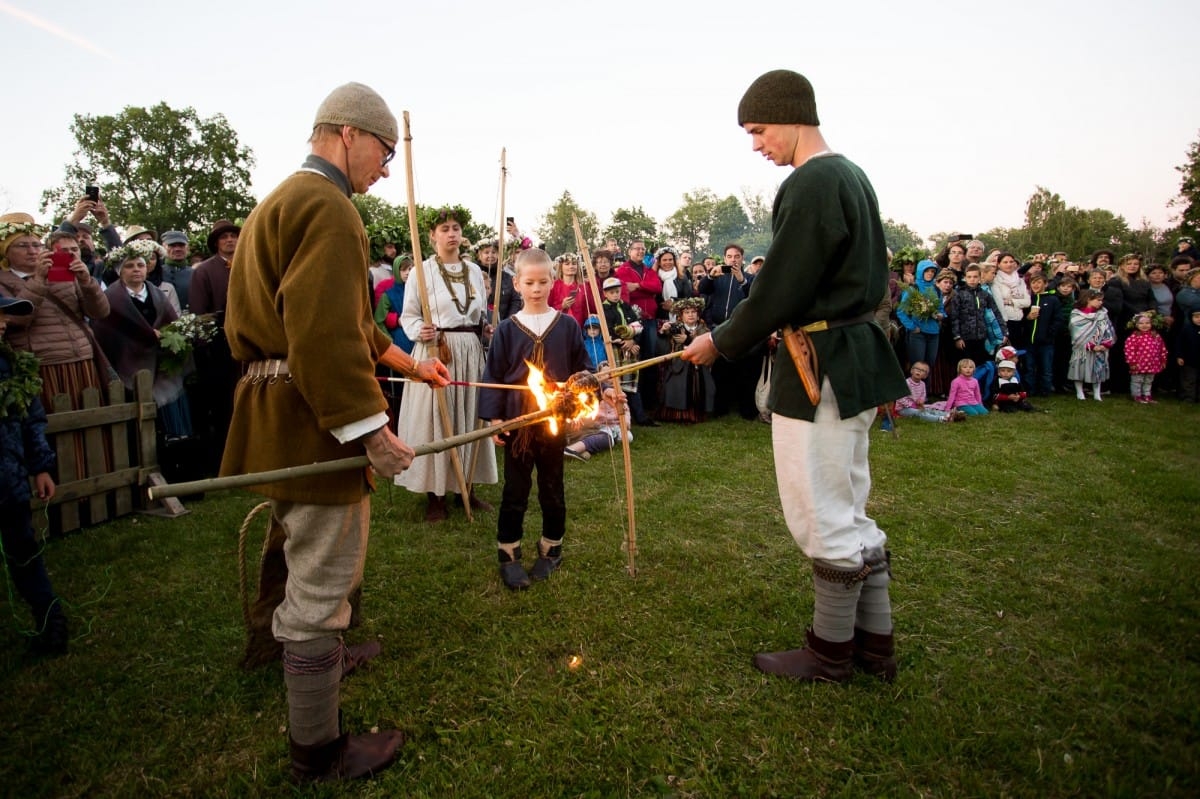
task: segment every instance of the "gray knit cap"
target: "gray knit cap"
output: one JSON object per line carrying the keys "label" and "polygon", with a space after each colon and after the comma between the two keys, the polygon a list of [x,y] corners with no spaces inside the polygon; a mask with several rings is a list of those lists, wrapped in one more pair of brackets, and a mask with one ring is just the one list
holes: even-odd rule
{"label": "gray knit cap", "polygon": [[789,70],[773,70],[762,75],[753,82],[742,97],[738,107],[738,125],[743,126],[747,123],[780,124],[793,124],[819,126],[819,122],[812,85],[804,76]]}
{"label": "gray knit cap", "polygon": [[397,120],[381,96],[371,88],[361,83],[351,82],[334,89],[325,99],[317,110],[313,125],[328,124],[337,126],[348,125],[378,136],[392,143],[399,141]]}

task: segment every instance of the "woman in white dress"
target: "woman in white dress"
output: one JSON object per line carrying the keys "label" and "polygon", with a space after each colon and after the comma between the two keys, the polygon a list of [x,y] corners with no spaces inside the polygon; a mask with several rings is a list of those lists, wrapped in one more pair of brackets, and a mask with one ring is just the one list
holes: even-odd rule
{"label": "woman in white dress", "polygon": [[[424,323],[419,279],[410,274],[400,321],[405,332],[415,343],[414,358],[440,357],[450,371],[452,381],[479,381],[484,369],[483,335],[491,333],[487,323],[487,298],[481,268],[459,255],[464,233],[454,209],[442,209],[435,218],[430,234],[435,254],[415,268],[422,270],[432,323]],[[480,423],[477,413],[477,388],[451,385],[443,389],[452,429],[445,429],[433,390],[427,384],[413,383],[405,387],[398,415],[397,436],[412,447],[475,429]],[[415,458],[410,468],[395,477],[396,484],[413,492],[427,494],[426,522],[436,522],[448,518],[446,494],[460,492],[449,451]],[[489,438],[456,449],[468,486],[498,482],[494,444]],[[470,492],[470,507],[489,511],[492,507]]]}

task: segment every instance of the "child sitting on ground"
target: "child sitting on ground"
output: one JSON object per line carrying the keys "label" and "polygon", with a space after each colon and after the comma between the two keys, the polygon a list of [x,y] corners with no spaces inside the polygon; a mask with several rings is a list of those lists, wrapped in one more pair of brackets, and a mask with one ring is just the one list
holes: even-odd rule
{"label": "child sitting on ground", "polygon": [[1006,413],[1019,411],[1032,412],[1036,410],[1028,400],[1028,392],[1026,387],[1016,375],[1016,363],[1011,360],[1001,360],[997,365],[996,374],[991,387],[991,392],[993,399],[993,410]]}
{"label": "child sitting on ground", "polygon": [[0,540],[3,546],[3,561],[13,585],[32,610],[34,622],[32,648],[36,655],[61,655],[68,651],[68,630],[60,599],[54,593],[32,522],[30,475],[39,499],[48,502],[55,494],[55,484],[50,473],[56,462],[56,457],[45,436],[47,418],[40,397],[41,385],[36,357],[26,352],[16,352],[3,338],[9,316],[30,316],[35,306],[28,300],[0,296],[0,389],[0,479]]}
{"label": "child sitting on ground", "polygon": [[[550,420],[515,430],[510,436],[495,436],[496,443],[504,447],[504,485],[498,517],[497,542],[501,576],[505,586],[513,590],[528,588],[532,580],[545,580],[560,566],[566,522],[566,507],[563,480],[565,432],[561,424],[552,431]],[[506,319],[497,327],[487,354],[483,382],[527,386],[531,366],[542,370],[545,382],[566,382],[571,375],[589,369],[579,324],[570,316],[550,308],[547,300],[554,283],[551,260],[544,250],[534,248],[518,253],[515,266],[514,287],[524,301],[522,309]],[[479,397],[479,415],[495,425],[538,409],[532,392],[483,388]],[[536,468],[539,500],[542,514],[542,535],[538,545],[538,559],[529,573],[522,564],[523,523]]]}
{"label": "child sitting on ground", "polygon": [[962,421],[967,415],[961,410],[943,410],[944,403],[936,403],[926,404],[926,390],[925,381],[931,371],[929,365],[923,361],[915,361],[910,368],[910,376],[906,381],[909,393],[895,402],[895,410],[899,416],[917,418],[932,422]]}
{"label": "child sitting on ground", "polygon": [[[614,448],[621,439],[619,413],[625,416],[626,442],[632,442],[633,433],[630,427],[629,409],[627,404],[621,403],[620,411],[610,398],[606,397],[601,400],[599,409],[595,419],[583,422],[579,430],[571,436],[572,441],[564,448],[563,455],[574,460],[587,461],[595,454]],[[600,367],[604,368],[608,362],[601,361]]]}
{"label": "child sitting on ground", "polygon": [[989,412],[983,404],[982,396],[978,381],[974,379],[975,365],[974,359],[965,358],[958,361],[957,368],[958,374],[951,383],[949,393],[944,405],[946,411],[959,410],[968,416],[985,415]]}

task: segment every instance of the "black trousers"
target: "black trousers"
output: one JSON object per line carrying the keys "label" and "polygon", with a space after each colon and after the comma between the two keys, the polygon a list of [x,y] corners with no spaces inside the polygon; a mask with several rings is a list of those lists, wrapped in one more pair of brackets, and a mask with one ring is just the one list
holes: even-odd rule
{"label": "black trousers", "polygon": [[539,502],[542,513],[542,536],[550,540],[561,540],[565,532],[566,510],[563,480],[565,436],[561,428],[557,434],[551,434],[545,425],[540,424],[522,429],[504,448],[504,484],[498,518],[497,542],[503,544],[520,542],[524,533],[524,519],[536,469]]}
{"label": "black trousers", "polygon": [[22,502],[0,502],[0,538],[2,542],[5,563],[17,591],[29,605],[33,613],[37,629],[41,629],[47,615],[57,599],[52,588],[32,525],[32,515],[28,501]]}

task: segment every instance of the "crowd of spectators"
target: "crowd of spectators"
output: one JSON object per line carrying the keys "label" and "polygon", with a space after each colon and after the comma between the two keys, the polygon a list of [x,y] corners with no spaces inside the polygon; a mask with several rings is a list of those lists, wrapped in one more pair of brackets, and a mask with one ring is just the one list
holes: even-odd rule
{"label": "crowd of spectators", "polygon": [[[914,392],[894,409],[899,414],[946,422],[964,417],[952,386],[969,360],[983,409],[1033,410],[1037,399],[1056,393],[1098,400],[1115,393],[1147,405],[1165,396],[1200,402],[1200,271],[1194,242],[1182,237],[1168,263],[1145,263],[1141,256],[1102,250],[1086,255],[1060,252],[1023,258],[957,235],[930,259],[903,251],[894,256],[888,297],[882,297],[877,320],[885,326]],[[102,201],[83,197],[57,228],[44,229],[25,213],[0,216],[0,295],[31,300],[36,312],[10,323],[9,339],[38,357],[47,409],[80,409],[83,391],[119,378],[131,391],[136,371],[151,369],[159,415],[159,457],[175,478],[194,478],[217,473],[239,372],[221,333],[229,274],[241,228],[227,219],[213,222],[205,254],[193,254],[185,231],[158,232],[134,225],[118,233]],[[589,255],[595,288],[586,279],[580,253],[557,253],[551,307],[573,317],[584,332],[597,369],[603,365],[600,319],[606,321],[618,361],[626,363],[681,351],[695,338],[725,321],[750,291],[758,271],[769,267],[761,255],[750,258],[736,241],[725,245],[719,257],[667,246],[650,253],[641,239],[620,246],[611,239]],[[767,421],[760,401],[776,343],[773,337],[741,361],[718,361],[710,370],[673,359],[625,377],[623,384],[633,425],[692,424],[728,415]],[[512,281],[512,257],[534,243],[510,222],[507,253],[501,255],[496,239],[462,243],[463,257],[483,273],[489,323],[507,318],[522,307]],[[376,324],[407,352],[415,345],[400,322],[413,258],[387,242],[370,270]],[[184,366],[163,357],[162,332],[186,314],[214,320],[217,336],[198,343]],[[389,413],[395,422],[403,393],[403,382],[388,379]]]}
{"label": "crowd of spectators", "polygon": [[[908,399],[900,405],[945,412],[956,409],[949,387],[962,372],[961,359],[968,359],[980,385],[984,410],[1033,409],[1030,399],[1060,393],[1086,400],[1103,401],[1104,394],[1127,395],[1138,404],[1152,404],[1165,395],[1197,403],[1197,337],[1200,333],[1200,276],[1195,245],[1187,236],[1178,240],[1175,253],[1166,264],[1148,263],[1136,252],[1118,256],[1108,249],[1073,259],[1066,251],[1023,258],[994,249],[984,258],[985,244],[968,236],[956,236],[931,260],[902,251],[893,258],[889,298],[889,331],[902,366],[920,371],[929,401]],[[1001,382],[1015,383],[1020,403],[1005,405],[1009,393],[998,390]]]}

